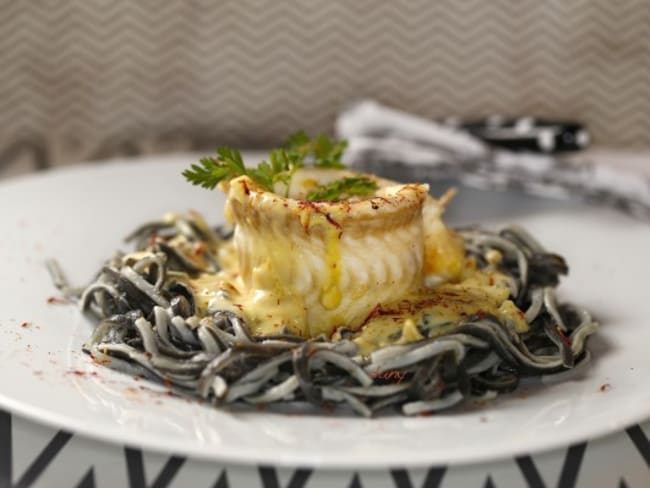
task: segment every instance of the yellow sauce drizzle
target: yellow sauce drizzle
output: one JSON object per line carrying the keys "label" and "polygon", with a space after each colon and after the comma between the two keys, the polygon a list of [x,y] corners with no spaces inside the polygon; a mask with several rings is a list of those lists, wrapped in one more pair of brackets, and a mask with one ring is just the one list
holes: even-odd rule
{"label": "yellow sauce drizzle", "polygon": [[335,309],[340,305],[342,297],[339,285],[341,276],[340,233],[337,228],[332,227],[326,232],[325,247],[326,277],[322,289],[320,297],[320,302],[323,307],[329,310]]}

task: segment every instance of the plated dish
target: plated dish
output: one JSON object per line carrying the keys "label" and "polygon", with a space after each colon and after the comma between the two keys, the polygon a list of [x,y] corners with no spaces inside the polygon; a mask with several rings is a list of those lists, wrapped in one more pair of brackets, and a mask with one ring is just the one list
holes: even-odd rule
{"label": "plated dish", "polygon": [[586,343],[598,326],[584,307],[556,301],[555,289],[568,268],[563,258],[547,251],[519,225],[489,231],[476,227],[451,230],[441,219],[451,192],[436,200],[425,183],[404,184],[346,170],[339,161],[345,144],[298,133],[256,168],[246,168],[238,151],[224,148],[183,173],[190,182],[210,188],[218,187],[227,194],[225,213],[230,227],[209,225],[198,212],[173,213],[138,227],[128,238],[134,250],[116,253],[101,269],[93,282],[83,290],[72,290],[55,264],[49,265],[58,287],[69,296],[79,296],[81,307],[97,317],[98,324],[83,348],[96,363],[159,381],[181,394],[197,397],[220,406],[254,405],[267,407],[312,405],[325,412],[339,406],[364,416],[395,412],[407,415],[428,414],[472,400],[484,400],[515,390],[522,379],[549,382],[565,380],[590,361]]}
{"label": "plated dish", "polygon": [[[278,465],[385,470],[386,466],[407,467],[480,462],[558,448],[621,430],[650,416],[650,390],[643,387],[650,371],[646,357],[650,331],[645,325],[650,311],[646,284],[650,263],[642,258],[650,244],[648,224],[602,208],[573,202],[561,202],[510,192],[477,191],[460,185],[457,197],[446,206],[445,221],[459,229],[475,223],[486,229],[498,229],[514,224],[525,228],[549,249],[560,251],[572,269],[556,289],[560,300],[581,304],[604,324],[589,340],[591,361],[564,380],[536,387],[523,380],[515,391],[487,402],[469,399],[445,412],[426,416],[404,416],[395,408],[369,419],[347,413],[343,407],[330,411],[314,408],[309,415],[275,413],[284,403],[259,410],[256,405],[216,408],[190,395],[177,395],[171,388],[98,365],[82,351],[98,322],[94,317],[79,313],[78,307],[50,299],[63,297],[53,286],[43,262],[55,255],[71,283],[88,283],[103,261],[119,248],[130,253],[133,244],[123,243],[121,239],[141,224],[176,207],[179,211],[196,210],[209,222],[224,226],[225,196],[219,191],[205,191],[179,181],[179,175],[199,158],[194,154],[155,156],[76,166],[1,182],[0,208],[12,210],[0,213],[0,266],[4,273],[0,285],[0,406],[24,418],[106,441],[168,452],[224,463]],[[443,195],[453,182],[431,182],[433,195]],[[264,159],[268,154],[243,153],[249,165]]]}

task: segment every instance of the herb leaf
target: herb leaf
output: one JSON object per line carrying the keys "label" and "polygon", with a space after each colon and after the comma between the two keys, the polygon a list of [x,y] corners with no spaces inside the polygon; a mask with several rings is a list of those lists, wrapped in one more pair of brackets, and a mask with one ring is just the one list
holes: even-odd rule
{"label": "herb leaf", "polygon": [[202,158],[198,164],[194,164],[182,173],[188,181],[195,185],[210,189],[214,189],[219,182],[223,180],[228,180],[242,175],[247,174],[240,152],[235,149],[223,147],[217,149],[218,158],[210,157]]}
{"label": "herb leaf", "polygon": [[229,180],[246,174],[267,191],[274,191],[275,183],[283,183],[288,191],[292,176],[299,169],[308,165],[313,167],[335,169],[344,168],[341,159],[344,150],[347,145],[346,141],[333,142],[327,135],[320,135],[312,139],[303,131],[298,131],[288,137],[284,148],[275,149],[270,152],[268,161],[262,161],[256,168],[246,168],[239,150],[225,147],[217,148],[217,157],[210,157],[202,158],[198,164],[194,164],[182,173],[190,183],[210,189],[214,189],[220,181]]}
{"label": "herb leaf", "polygon": [[342,179],[334,181],[328,184],[318,186],[307,195],[306,199],[309,201],[339,201],[351,196],[361,196],[370,194],[377,189],[377,183],[373,180],[367,177],[347,177]]}
{"label": "herb leaf", "polygon": [[347,140],[335,142],[327,136],[322,134],[311,140],[304,131],[298,131],[288,137],[286,144],[287,150],[295,155],[300,156],[304,163],[305,159],[316,167],[322,168],[341,169],[345,167],[342,163],[341,159],[343,152],[347,146]]}
{"label": "herb leaf", "polygon": [[311,141],[308,135],[302,130],[300,130],[288,136],[288,137],[285,143],[285,146],[288,150],[300,153],[305,153],[308,151]]}
{"label": "herb leaf", "polygon": [[314,166],[321,168],[338,168],[340,169],[345,167],[341,161],[342,154],[347,146],[347,141],[343,140],[335,143],[328,137],[324,135],[319,135],[313,142]]}

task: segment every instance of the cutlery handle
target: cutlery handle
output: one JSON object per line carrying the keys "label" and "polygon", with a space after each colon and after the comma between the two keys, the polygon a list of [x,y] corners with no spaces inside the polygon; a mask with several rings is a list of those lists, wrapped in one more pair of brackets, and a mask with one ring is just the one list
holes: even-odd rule
{"label": "cutlery handle", "polygon": [[540,119],[536,119],[532,117],[506,118],[494,115],[483,119],[458,123],[453,125],[465,130],[476,137],[492,145],[514,150],[523,150],[546,153],[581,150],[587,147],[590,141],[590,136],[584,125],[577,122]]}

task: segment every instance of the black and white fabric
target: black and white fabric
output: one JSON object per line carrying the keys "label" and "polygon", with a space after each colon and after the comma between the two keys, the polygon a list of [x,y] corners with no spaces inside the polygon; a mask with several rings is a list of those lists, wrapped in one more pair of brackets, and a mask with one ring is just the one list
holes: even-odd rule
{"label": "black and white fabric", "polygon": [[595,164],[554,155],[529,152],[517,152],[491,146],[469,132],[403,112],[389,108],[371,100],[364,100],[351,105],[339,115],[336,125],[337,135],[350,141],[346,156],[348,164],[362,170],[400,179],[426,180],[452,178],[468,186],[486,189],[518,190],[551,198],[577,198],[610,206],[636,216],[650,219],[650,179],[635,172],[626,172],[613,165]]}

